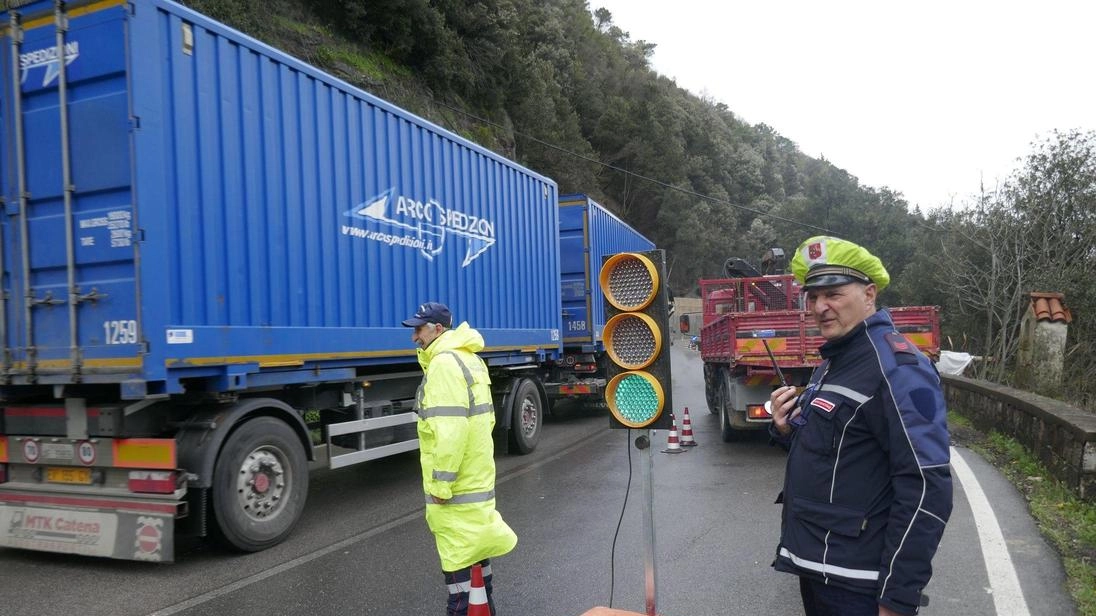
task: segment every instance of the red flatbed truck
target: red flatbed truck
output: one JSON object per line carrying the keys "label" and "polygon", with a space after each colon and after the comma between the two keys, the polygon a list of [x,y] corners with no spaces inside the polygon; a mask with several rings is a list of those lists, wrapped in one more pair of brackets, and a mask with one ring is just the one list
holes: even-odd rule
{"label": "red flatbed truck", "polygon": [[[725,267],[726,278],[700,280],[703,325],[700,332],[699,349],[704,365],[705,389],[709,411],[720,416],[721,435],[727,443],[746,431],[765,428],[772,419],[764,407],[772,390],[780,384],[773,360],[789,384],[801,387],[807,383],[814,368],[822,362],[818,350],[824,342],[812,316],[804,309],[802,290],[791,274],[763,275],[740,259],[730,259]],[[887,307],[899,332],[932,358],[939,355],[939,310],[937,306]]]}

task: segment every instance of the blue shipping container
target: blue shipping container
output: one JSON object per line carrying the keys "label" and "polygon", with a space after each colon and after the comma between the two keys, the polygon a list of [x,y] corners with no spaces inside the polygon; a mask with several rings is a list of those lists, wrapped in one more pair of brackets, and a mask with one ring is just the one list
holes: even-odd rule
{"label": "blue shipping container", "polygon": [[[178,4],[161,0],[102,0],[68,7],[68,30],[57,38],[52,2],[7,3],[20,15],[0,41],[2,139],[0,190],[5,200],[0,256],[6,302],[0,302],[5,371],[15,383],[126,382],[125,397],[181,392],[183,377],[211,378],[222,389],[242,389],[278,374],[288,382],[319,369],[344,370],[365,364],[415,361],[409,331],[399,325],[424,300],[442,301],[485,335],[489,354],[552,353],[561,347],[557,188],[553,181]],[[583,224],[596,232],[605,217],[593,213]],[[615,249],[611,238],[596,249]]]}
{"label": "blue shipping container", "polygon": [[573,194],[560,196],[559,234],[563,309],[563,337],[565,346],[590,346],[590,350],[602,351],[602,332],[605,322],[604,297],[597,283],[603,256],[624,252],[648,251],[655,248],[653,243],[619,218],[584,194]]}

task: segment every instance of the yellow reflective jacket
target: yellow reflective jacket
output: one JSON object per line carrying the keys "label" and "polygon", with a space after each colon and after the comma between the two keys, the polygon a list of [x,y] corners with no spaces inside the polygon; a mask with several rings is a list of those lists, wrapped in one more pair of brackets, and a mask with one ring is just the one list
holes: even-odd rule
{"label": "yellow reflective jacket", "polygon": [[[496,557],[510,552],[516,545],[517,537],[495,509],[495,470],[492,433],[495,422],[488,371],[484,362],[474,354],[484,348],[483,337],[466,323],[461,323],[457,328],[444,332],[425,349],[418,350],[418,359],[425,373],[417,393],[418,434],[426,504],[426,521],[435,538],[443,571],[458,571],[486,558]],[[432,496],[445,500],[445,504],[434,504]]]}

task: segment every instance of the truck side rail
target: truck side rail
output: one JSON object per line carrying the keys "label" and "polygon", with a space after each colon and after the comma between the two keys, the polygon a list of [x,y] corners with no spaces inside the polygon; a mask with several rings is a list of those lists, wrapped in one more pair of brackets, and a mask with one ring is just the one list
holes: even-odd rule
{"label": "truck side rail", "polygon": [[[703,361],[710,363],[724,363],[763,368],[771,367],[771,361],[765,348],[766,341],[781,367],[811,367],[820,364],[820,359],[817,350],[825,341],[820,335],[812,317],[807,312],[795,310],[737,313],[722,315],[701,329],[700,348]],[[935,358],[939,353],[939,328],[938,307],[934,306],[888,308],[897,330],[929,356]]]}
{"label": "truck side rail", "polygon": [[819,364],[817,349],[823,342],[809,314],[798,310],[726,314],[702,329],[700,341],[701,353],[704,362],[728,363],[771,368],[771,362],[765,347],[766,342],[782,367],[807,367]]}

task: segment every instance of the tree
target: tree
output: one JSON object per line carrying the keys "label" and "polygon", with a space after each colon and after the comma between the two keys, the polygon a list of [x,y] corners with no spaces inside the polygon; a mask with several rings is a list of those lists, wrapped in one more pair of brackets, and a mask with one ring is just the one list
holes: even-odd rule
{"label": "tree", "polygon": [[[976,351],[995,360],[980,367],[979,376],[1010,383],[1019,341],[1019,325],[1033,291],[1061,291],[1076,314],[1096,315],[1096,273],[1090,265],[1096,261],[1092,238],[1096,236],[1096,132],[1069,131],[1056,133],[1033,146],[1033,151],[997,192],[982,191],[970,209],[944,213],[933,220],[941,232],[935,234],[940,256],[928,271],[936,271],[935,281],[945,292],[947,309],[961,316],[952,323],[955,332],[965,332],[979,337]],[[1090,350],[1096,342],[1096,328],[1091,318],[1076,319],[1069,331],[1066,374],[1078,397],[1092,401],[1096,396],[1096,362]]]}
{"label": "tree", "polygon": [[948,233],[940,239],[940,257],[937,262],[941,276],[938,283],[952,299],[950,307],[980,325],[980,329],[966,329],[979,337],[980,343],[975,351],[989,360],[977,364],[978,377],[1004,381],[1018,346],[1019,323],[1027,304],[1023,304],[1023,290],[1027,284],[1026,251],[1022,232],[1008,204],[997,195],[983,192],[974,210],[957,212],[947,220]]}

